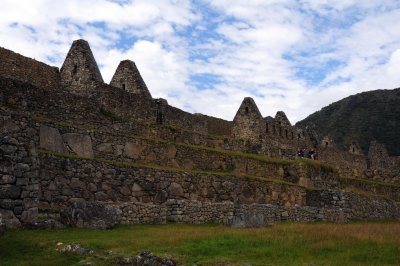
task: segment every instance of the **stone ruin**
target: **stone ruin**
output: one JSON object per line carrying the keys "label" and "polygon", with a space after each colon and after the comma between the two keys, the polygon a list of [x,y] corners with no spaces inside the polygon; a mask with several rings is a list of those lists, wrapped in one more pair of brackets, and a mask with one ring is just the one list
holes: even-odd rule
{"label": "stone ruin", "polygon": [[[200,114],[191,114],[169,105],[165,99],[153,99],[134,61],[121,61],[109,85],[104,82],[88,42],[83,40],[75,40],[60,70],[0,47],[0,226],[9,228],[26,227],[59,227],[68,226],[109,228],[117,224],[162,223],[169,221],[183,223],[203,223],[214,222],[239,227],[268,225],[280,221],[328,221],[345,222],[352,219],[398,219],[400,195],[399,159],[389,157],[383,144],[373,143],[367,156],[363,155],[356,142],[346,150],[338,148],[328,136],[320,139],[304,129],[292,126],[284,112],[279,111],[274,118],[262,116],[254,100],[249,97],[245,97],[232,122]],[[318,161],[296,158],[296,152],[299,147],[313,147],[318,153]]]}

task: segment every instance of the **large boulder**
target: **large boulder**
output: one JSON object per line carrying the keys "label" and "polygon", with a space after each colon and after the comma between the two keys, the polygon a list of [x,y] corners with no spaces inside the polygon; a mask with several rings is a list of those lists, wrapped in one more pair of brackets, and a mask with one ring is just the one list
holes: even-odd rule
{"label": "large boulder", "polygon": [[159,257],[153,254],[152,252],[148,251],[143,251],[145,252],[141,252],[139,255],[132,257],[115,257],[113,260],[114,263],[118,265],[134,265],[153,266],[175,266],[179,264],[172,258],[168,257]]}
{"label": "large boulder", "polygon": [[72,151],[73,152],[80,156],[88,158],[92,158],[94,157],[92,144],[90,136],[74,133],[67,133],[62,136],[64,140],[67,145]]}
{"label": "large boulder", "polygon": [[64,143],[60,133],[59,133],[58,129],[50,127],[45,125],[41,125],[39,134],[40,136],[40,147],[45,149],[48,150],[57,152],[62,153],[64,152]]}
{"label": "large boulder", "polygon": [[70,205],[62,214],[62,222],[67,225],[75,227],[84,228],[104,229],[108,229],[113,227],[119,223],[120,219],[122,213],[120,209],[114,206],[108,205],[102,203],[96,202],[87,202],[84,201],[80,202],[75,202]]}
{"label": "large boulder", "polygon": [[264,215],[259,213],[236,213],[231,220],[229,220],[227,225],[231,227],[240,228],[256,228],[269,226],[269,225],[266,221]]}
{"label": "large boulder", "polygon": [[21,224],[19,220],[14,214],[12,211],[3,209],[0,209],[0,227],[7,228],[20,228],[21,226]]}

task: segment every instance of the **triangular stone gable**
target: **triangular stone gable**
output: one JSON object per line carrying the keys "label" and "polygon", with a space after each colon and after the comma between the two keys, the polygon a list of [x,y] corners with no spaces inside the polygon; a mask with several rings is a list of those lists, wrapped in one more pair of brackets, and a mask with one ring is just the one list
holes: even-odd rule
{"label": "triangular stone gable", "polygon": [[275,116],[275,119],[276,123],[277,123],[282,126],[291,126],[291,124],[286,115],[283,111],[278,111]]}
{"label": "triangular stone gable", "polygon": [[245,97],[240,106],[234,118],[234,121],[238,119],[240,117],[245,117],[252,120],[255,119],[260,119],[262,120],[263,118],[256,104],[252,98],[250,97]]}
{"label": "triangular stone gable", "polygon": [[117,87],[127,91],[133,94],[139,95],[148,98],[152,98],[150,93],[136,65],[133,61],[129,60],[121,61],[110,83],[111,86]]}
{"label": "triangular stone gable", "polygon": [[74,41],[67,55],[62,67],[60,71],[61,75],[61,81],[62,85],[69,86],[82,86],[82,90],[86,85],[94,85],[100,83],[104,83],[99,69],[92,52],[88,42],[85,40],[80,39]]}
{"label": "triangular stone gable", "polygon": [[243,101],[235,116],[233,121],[234,125],[232,131],[233,137],[237,138],[250,140],[251,142],[256,143],[263,135],[263,129],[265,126],[265,122],[257,106],[252,98],[246,97]]}

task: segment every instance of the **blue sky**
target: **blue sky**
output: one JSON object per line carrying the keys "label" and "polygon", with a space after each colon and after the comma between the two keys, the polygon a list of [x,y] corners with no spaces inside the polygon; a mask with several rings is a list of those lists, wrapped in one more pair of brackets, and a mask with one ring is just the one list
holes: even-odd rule
{"label": "blue sky", "polygon": [[300,0],[296,1],[276,0],[251,0],[247,1],[209,0],[156,0],[118,1],[84,0],[53,1],[49,0],[0,0],[0,46],[55,66],[60,67],[73,40],[81,38],[88,40],[90,44],[105,81],[109,82],[120,60],[128,59],[135,61],[154,98],[166,98],[170,104],[194,113],[201,113],[231,120],[244,97],[253,97],[264,116],[273,115],[283,109],[293,123],[331,103],[352,94],[375,89],[391,89],[400,87],[400,2],[392,0],[370,1],[346,0],[331,1],[325,0]]}

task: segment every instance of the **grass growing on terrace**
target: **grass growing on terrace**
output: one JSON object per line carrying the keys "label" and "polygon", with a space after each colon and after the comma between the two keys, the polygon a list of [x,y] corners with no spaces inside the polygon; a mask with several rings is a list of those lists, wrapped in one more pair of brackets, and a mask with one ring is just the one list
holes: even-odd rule
{"label": "grass growing on terrace", "polygon": [[[104,159],[98,158],[88,158],[80,156],[75,154],[62,153],[41,149],[37,149],[38,153],[44,155],[49,156],[53,156],[62,158],[66,158],[82,160],[89,160],[113,165],[121,167],[146,168],[159,170],[164,171],[184,172],[196,174],[213,175],[242,178],[252,180],[250,179],[256,180],[270,182],[277,184],[289,185],[290,186],[303,187],[297,184],[278,179],[267,178],[245,174],[239,174],[231,172],[220,171],[202,170],[193,170],[176,167],[168,166],[162,166],[160,165],[135,162],[131,162],[111,160]],[[313,189],[311,186],[306,189]]]}
{"label": "grass growing on terrace", "polygon": [[[266,163],[278,164],[285,165],[292,164],[307,165],[315,168],[324,170],[329,171],[334,171],[334,168],[330,165],[327,164],[320,161],[311,160],[303,158],[303,159],[292,160],[270,157],[265,155],[248,153],[238,151],[228,150],[221,148],[190,144],[161,139],[157,138],[153,138],[146,136],[136,136],[136,138],[155,142],[166,143],[183,147],[196,150],[204,150],[229,156],[245,158],[260,161]],[[59,126],[66,127],[74,127],[84,129],[86,129],[79,125],[74,126],[70,123],[60,122],[42,115],[35,115],[31,117],[35,122],[46,123],[52,123]],[[105,116],[109,118],[114,121],[123,122],[127,122],[127,120],[117,115],[110,111],[101,108],[100,112]],[[110,131],[108,132],[102,130],[102,133],[111,135],[116,136],[125,136],[125,135]],[[164,128],[177,130],[179,129],[168,125]],[[202,134],[194,131],[186,130],[186,131],[198,134]],[[179,128],[180,131],[184,129]],[[207,134],[203,134],[204,135],[211,136]]]}
{"label": "grass growing on terrace", "polygon": [[[234,229],[216,225],[181,225],[177,224],[157,225],[121,226],[114,229],[105,231],[81,229],[14,231],[8,231],[0,240],[0,259],[2,265],[80,265],[85,262],[92,262],[96,265],[112,265],[110,257],[115,256],[131,256],[147,249],[160,256],[170,255],[184,265],[218,265],[222,263],[228,263],[232,265],[242,265],[247,262],[256,265],[308,265],[312,263],[318,265],[400,265],[400,224],[392,222],[382,223],[325,224],[278,224],[270,228],[252,229]],[[58,241],[65,243],[78,243],[83,246],[95,250],[94,254],[86,258],[58,253],[55,248]],[[112,251],[112,255],[107,255],[108,251]],[[109,259],[99,258],[105,256]]]}

